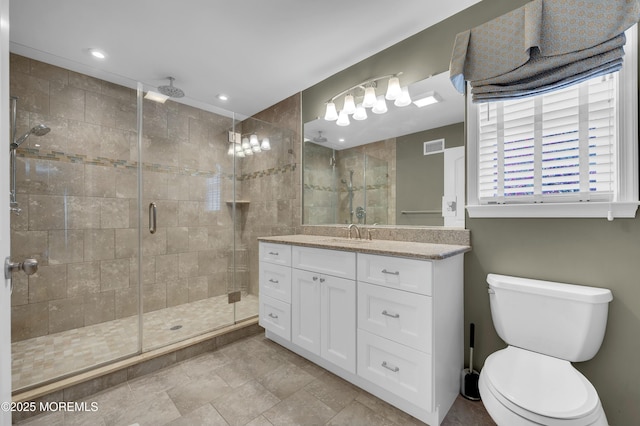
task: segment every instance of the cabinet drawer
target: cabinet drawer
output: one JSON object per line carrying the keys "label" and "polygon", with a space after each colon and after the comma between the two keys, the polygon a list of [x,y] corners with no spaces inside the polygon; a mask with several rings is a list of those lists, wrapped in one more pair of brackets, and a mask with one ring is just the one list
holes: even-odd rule
{"label": "cabinet drawer", "polygon": [[297,246],[292,246],[292,266],[296,268],[354,280],[356,272],[356,254],[353,252],[348,252],[336,250],[331,250]]}
{"label": "cabinet drawer", "polygon": [[431,353],[432,347],[432,301],[431,297],[375,285],[358,282],[358,327],[372,333],[411,347],[423,352]]}
{"label": "cabinet drawer", "polygon": [[369,333],[363,330],[358,330],[358,358],[357,369],[358,375],[416,405],[427,411],[433,411],[431,355],[418,351]]}
{"label": "cabinet drawer", "polygon": [[267,330],[272,332],[288,340],[291,340],[291,314],[290,305],[281,301],[268,296],[260,295],[259,314],[259,324]]}
{"label": "cabinet drawer", "polygon": [[265,262],[260,262],[260,279],[259,283],[260,287],[260,296],[265,295],[282,301],[287,303],[291,303],[291,268],[287,266],[278,265]]}
{"label": "cabinet drawer", "polygon": [[287,266],[291,265],[291,245],[262,242],[259,242],[259,252],[260,260],[271,263]]}
{"label": "cabinet drawer", "polygon": [[358,281],[362,281],[421,294],[432,295],[432,264],[430,261],[375,255],[358,253]]}

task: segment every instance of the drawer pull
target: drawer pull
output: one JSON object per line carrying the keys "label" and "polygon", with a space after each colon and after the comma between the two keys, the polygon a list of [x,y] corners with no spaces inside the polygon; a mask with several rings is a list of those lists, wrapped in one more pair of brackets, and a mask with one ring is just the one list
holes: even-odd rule
{"label": "drawer pull", "polygon": [[270,252],[268,254],[273,256],[277,256],[280,254],[277,252]]}
{"label": "drawer pull", "polygon": [[279,282],[278,280],[275,280],[271,278],[270,280],[269,278],[269,282],[276,284],[280,283]]}
{"label": "drawer pull", "polygon": [[268,316],[274,319],[278,319],[278,315],[272,314],[274,313],[269,313],[269,315]]}
{"label": "drawer pull", "polygon": [[393,372],[399,372],[399,367],[395,366],[388,365],[386,361],[383,361],[381,365],[385,368]]}
{"label": "drawer pull", "polygon": [[388,271],[385,269],[384,268],[381,272],[384,274],[394,275],[398,275],[401,273],[398,271],[392,272]]}
{"label": "drawer pull", "polygon": [[401,316],[397,313],[390,313],[386,310],[384,310],[383,312],[382,310],[382,315],[384,315],[393,318],[398,318]]}

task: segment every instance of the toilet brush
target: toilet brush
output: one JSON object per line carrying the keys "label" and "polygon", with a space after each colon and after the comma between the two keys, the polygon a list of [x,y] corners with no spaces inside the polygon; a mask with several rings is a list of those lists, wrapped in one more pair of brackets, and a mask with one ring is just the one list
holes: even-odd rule
{"label": "toilet brush", "polygon": [[461,380],[461,392],[462,396],[470,400],[480,400],[480,395],[478,385],[479,373],[473,369],[473,358],[475,325],[471,322],[470,327],[470,336],[469,369],[462,369]]}

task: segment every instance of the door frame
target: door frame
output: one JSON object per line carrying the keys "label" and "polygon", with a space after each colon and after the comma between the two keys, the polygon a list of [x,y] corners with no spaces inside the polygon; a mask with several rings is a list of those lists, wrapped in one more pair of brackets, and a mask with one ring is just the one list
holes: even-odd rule
{"label": "door frame", "polygon": [[[2,261],[10,255],[10,231],[9,188],[9,114],[9,100],[10,96],[9,81],[9,0],[0,0],[0,99],[3,99],[0,103],[0,188],[5,188],[5,195],[0,203],[0,260]],[[0,426],[11,426],[11,411],[6,409],[6,404],[11,402],[11,279],[4,279],[4,283],[0,288],[0,402],[3,406],[0,410]]]}

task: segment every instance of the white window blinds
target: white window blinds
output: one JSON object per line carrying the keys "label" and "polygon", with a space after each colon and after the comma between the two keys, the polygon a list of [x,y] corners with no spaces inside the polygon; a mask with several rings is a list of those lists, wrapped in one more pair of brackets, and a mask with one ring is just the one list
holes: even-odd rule
{"label": "white window blinds", "polygon": [[479,139],[478,154],[478,201],[482,204],[492,204],[593,201],[615,201],[617,187],[616,178],[616,145],[617,110],[616,92],[618,75],[615,73],[589,80],[580,84],[539,96],[507,101],[478,104]]}

